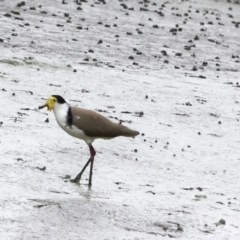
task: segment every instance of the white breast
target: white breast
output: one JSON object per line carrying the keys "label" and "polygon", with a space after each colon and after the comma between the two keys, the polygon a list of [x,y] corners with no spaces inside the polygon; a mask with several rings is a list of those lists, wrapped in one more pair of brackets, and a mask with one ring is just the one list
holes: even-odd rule
{"label": "white breast", "polygon": [[57,122],[62,129],[70,135],[77,138],[84,140],[87,144],[92,143],[94,140],[94,138],[86,136],[83,131],[79,129],[73,125],[72,126],[68,126],[67,121],[67,117],[69,106],[69,105],[65,103],[63,104],[55,103],[53,110]]}

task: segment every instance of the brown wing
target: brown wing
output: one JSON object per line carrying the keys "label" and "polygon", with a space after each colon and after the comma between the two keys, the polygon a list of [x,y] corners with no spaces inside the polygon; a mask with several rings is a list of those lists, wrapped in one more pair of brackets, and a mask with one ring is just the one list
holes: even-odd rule
{"label": "brown wing", "polygon": [[113,138],[119,136],[133,137],[139,134],[139,132],[130,129],[120,124],[115,123],[111,121],[107,118],[100,114],[96,112],[89,110],[76,107],[71,107],[71,109],[73,117],[73,124],[78,128],[82,130],[87,136],[92,137]]}

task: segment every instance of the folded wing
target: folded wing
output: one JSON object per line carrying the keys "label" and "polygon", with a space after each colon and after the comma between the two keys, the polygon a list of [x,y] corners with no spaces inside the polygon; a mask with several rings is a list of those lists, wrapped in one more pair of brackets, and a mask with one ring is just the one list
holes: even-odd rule
{"label": "folded wing", "polygon": [[133,137],[139,134],[139,132],[131,129],[123,125],[115,123],[111,121],[107,118],[100,114],[94,111],[89,110],[76,107],[71,107],[71,110],[73,118],[72,120],[74,125],[81,130],[88,136],[90,137],[103,138],[114,138],[119,136],[132,137]]}

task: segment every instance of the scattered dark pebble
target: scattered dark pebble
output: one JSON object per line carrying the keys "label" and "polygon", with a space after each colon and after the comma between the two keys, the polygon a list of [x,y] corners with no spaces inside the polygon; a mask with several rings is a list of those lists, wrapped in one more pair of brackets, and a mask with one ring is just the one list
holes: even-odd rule
{"label": "scattered dark pebble", "polygon": [[151,191],[147,191],[147,193],[152,193],[153,195],[157,194],[155,192]]}
{"label": "scattered dark pebble", "polygon": [[227,224],[225,223],[227,222],[223,219],[221,219],[216,223],[215,224],[216,226],[223,225]]}
{"label": "scattered dark pebble", "polygon": [[165,56],[167,56],[168,55],[166,51],[164,50],[162,50],[161,53]]}
{"label": "scattered dark pebble", "polygon": [[121,113],[127,114],[131,114],[133,112],[125,111],[121,111]]}
{"label": "scattered dark pebble", "polygon": [[144,114],[144,112],[140,111],[142,112],[135,112],[135,113],[138,117],[142,117]]}
{"label": "scattered dark pebble", "polygon": [[16,15],[20,15],[20,13],[16,11],[12,11],[10,12]]}
{"label": "scattered dark pebble", "polygon": [[169,32],[173,32],[171,33],[176,32],[177,32],[177,28],[172,28],[172,30],[171,28]]}
{"label": "scattered dark pebble", "polygon": [[192,71],[197,71],[198,69],[195,65],[192,69]]}
{"label": "scattered dark pebble", "polygon": [[191,46],[184,46],[184,49],[187,50],[191,50]]}
{"label": "scattered dark pebble", "polygon": [[181,58],[182,54],[183,53],[177,53],[174,55],[179,56],[180,56]]}
{"label": "scattered dark pebble", "polygon": [[192,188],[183,188],[181,189],[186,190],[190,191],[194,190],[194,188],[190,187]]}
{"label": "scattered dark pebble", "polygon": [[41,171],[45,171],[46,169],[46,167],[41,167],[43,168],[37,167],[35,168]]}
{"label": "scattered dark pebble", "polygon": [[49,86],[61,87],[61,85],[54,84],[50,83]]}
{"label": "scattered dark pebble", "polygon": [[123,184],[122,182],[115,182],[116,185]]}
{"label": "scattered dark pebble", "polygon": [[206,199],[208,197],[205,195],[195,195],[195,198],[199,199],[198,200],[202,199]]}
{"label": "scattered dark pebble", "polygon": [[7,13],[2,16],[8,17],[11,17],[11,14]]}
{"label": "scattered dark pebble", "polygon": [[25,6],[25,2],[23,1],[19,3],[18,2],[17,7],[20,7]]}

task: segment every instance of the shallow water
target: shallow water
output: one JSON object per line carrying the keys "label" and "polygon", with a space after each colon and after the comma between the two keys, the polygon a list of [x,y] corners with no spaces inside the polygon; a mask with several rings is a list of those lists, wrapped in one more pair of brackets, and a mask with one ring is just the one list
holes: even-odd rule
{"label": "shallow water", "polygon": [[[1,95],[0,138],[1,160],[0,235],[1,239],[162,239],[174,237],[181,239],[239,239],[239,207],[238,192],[239,159],[238,148],[239,110],[238,87],[240,53],[239,42],[240,34],[239,30],[240,4],[223,1],[201,1],[201,4],[191,1],[150,2],[145,5],[139,1],[106,1],[106,5],[99,1],[82,2],[80,6],[71,0],[66,2],[45,0],[29,1],[23,6],[17,8],[18,1],[0,1],[0,48],[0,84]],[[87,186],[88,168],[80,185],[75,185],[66,180],[65,175],[73,177],[79,172],[89,157],[88,148],[84,142],[70,137],[59,128],[52,113],[37,109],[51,93],[62,95],[70,104],[96,110],[115,121],[124,120],[123,124],[142,132],[136,139],[119,138],[108,141],[98,140],[93,144],[97,152],[94,165],[93,186],[90,191]]]}

